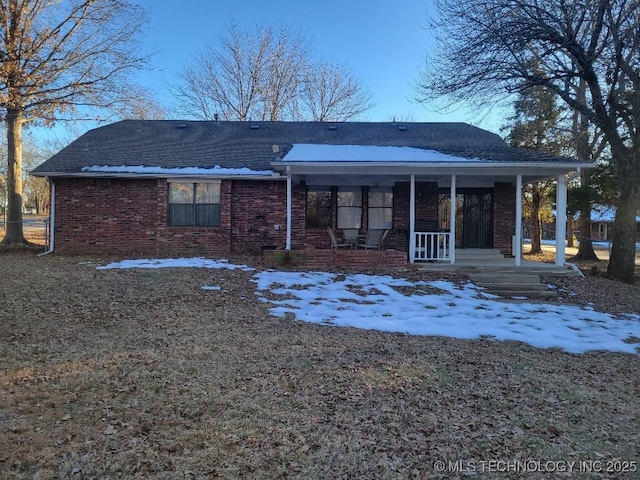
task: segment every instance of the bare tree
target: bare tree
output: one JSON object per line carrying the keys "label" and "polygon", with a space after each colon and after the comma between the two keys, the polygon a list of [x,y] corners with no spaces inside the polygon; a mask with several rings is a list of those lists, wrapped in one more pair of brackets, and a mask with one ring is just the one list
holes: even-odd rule
{"label": "bare tree", "polygon": [[116,117],[121,119],[158,120],[166,119],[168,115],[166,108],[154,98],[151,91],[143,87],[135,85],[130,85],[127,90],[118,103],[115,113]]}
{"label": "bare tree", "polygon": [[146,16],[140,8],[123,0],[67,0],[61,1],[39,0],[0,0],[0,106],[3,110],[7,131],[8,228],[3,244],[26,244],[22,227],[22,130],[24,125],[31,123],[53,123],[60,119],[61,115],[80,112],[89,107],[109,108],[122,92],[124,75],[130,70],[142,66],[144,58],[136,53],[135,40],[142,29]]}
{"label": "bare tree", "polygon": [[[3,220],[3,231],[6,230],[6,202],[8,194],[7,183],[6,168],[6,164],[0,164],[0,215]],[[6,157],[6,142],[0,141],[0,155]]]}
{"label": "bare tree", "polygon": [[192,62],[182,70],[181,83],[173,87],[173,92],[183,111],[197,118],[212,120],[217,114],[225,120],[278,119],[283,112],[283,105],[290,94],[291,83],[296,85],[303,73],[301,69],[302,60],[308,56],[306,41],[302,41],[290,28],[284,28],[276,33],[271,27],[259,26],[252,32],[242,32],[232,23],[226,35],[220,38],[218,47],[212,44],[206,46],[199,51]]}
{"label": "bare tree", "polygon": [[373,95],[367,90],[363,88],[354,76],[347,65],[332,63],[324,63],[311,68],[304,80],[300,101],[305,112],[302,117],[317,121],[328,121],[341,122],[358,116],[372,108],[373,104]]}
{"label": "bare tree", "polygon": [[[472,98],[489,103],[498,96],[535,86],[541,86],[555,92],[570,108],[579,112],[601,130],[611,150],[620,188],[608,275],[627,282],[634,282],[636,229],[635,218],[640,199],[640,33],[640,0],[435,0],[439,16],[430,23],[437,33],[439,49],[417,83],[420,99],[428,101],[447,95],[454,101]],[[585,99],[580,99],[579,88],[581,79],[587,86]]]}
{"label": "bare tree", "polygon": [[199,51],[192,62],[184,67],[179,83],[172,87],[173,93],[182,111],[196,118],[210,120],[217,118],[228,120],[305,120],[338,121],[352,118],[371,107],[371,94],[365,91],[345,66],[313,63],[309,42],[303,34],[289,26],[276,31],[268,26],[258,26],[252,31],[240,31],[233,23],[225,36],[221,37],[217,45],[208,45]]}
{"label": "bare tree", "polygon": [[[301,33],[289,28],[283,28],[275,35],[271,35],[269,52],[262,81],[262,85],[259,89],[259,98],[262,109],[261,119],[273,121],[282,120],[293,117],[295,113],[295,103],[300,91],[301,82],[310,67],[309,63],[310,49],[308,41]],[[270,33],[270,28],[265,30]]]}
{"label": "bare tree", "polygon": [[40,177],[35,177],[30,175],[30,171],[53,154],[32,141],[34,136],[28,135],[23,143],[23,170],[22,174],[23,178],[23,206],[30,208],[35,208],[38,214],[45,213],[50,202],[50,191],[47,179]]}

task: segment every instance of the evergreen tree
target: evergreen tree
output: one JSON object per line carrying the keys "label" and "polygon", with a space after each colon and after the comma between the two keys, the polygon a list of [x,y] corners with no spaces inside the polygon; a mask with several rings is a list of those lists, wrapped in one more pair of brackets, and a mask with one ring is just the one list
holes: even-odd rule
{"label": "evergreen tree", "polygon": [[[561,133],[558,126],[562,112],[556,101],[556,94],[539,86],[521,90],[514,104],[514,116],[509,119],[513,122],[508,137],[508,141],[512,146],[537,150],[547,153],[557,155],[561,154],[563,143]],[[531,249],[530,254],[541,253],[542,227],[541,213],[544,206],[550,204],[549,194],[554,185],[554,179],[545,179],[526,185],[523,191],[525,198],[524,206],[528,208],[528,216],[530,220]]]}

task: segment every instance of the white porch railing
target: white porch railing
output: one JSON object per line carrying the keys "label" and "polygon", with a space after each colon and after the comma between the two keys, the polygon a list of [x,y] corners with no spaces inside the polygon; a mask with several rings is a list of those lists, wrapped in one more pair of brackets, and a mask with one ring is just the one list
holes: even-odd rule
{"label": "white porch railing", "polygon": [[414,260],[418,261],[423,260],[429,261],[432,260],[450,260],[451,256],[451,250],[450,233],[446,232],[414,232],[415,238],[415,243]]}

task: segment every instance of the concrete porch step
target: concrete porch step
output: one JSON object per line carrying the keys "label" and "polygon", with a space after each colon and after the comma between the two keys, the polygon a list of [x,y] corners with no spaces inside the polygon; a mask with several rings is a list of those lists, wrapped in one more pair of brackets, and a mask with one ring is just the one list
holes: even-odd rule
{"label": "concrete porch step", "polygon": [[497,291],[484,290],[482,291],[490,294],[499,296],[500,298],[511,299],[520,299],[541,300],[539,299],[553,300],[557,298],[557,294],[552,291],[534,291],[530,290],[516,291]]}
{"label": "concrete porch step", "polygon": [[501,254],[499,249],[456,249],[455,251],[456,259],[476,259],[480,260],[485,259],[504,259],[504,255]]}
{"label": "concrete porch step", "polygon": [[540,278],[538,274],[526,273],[486,272],[479,273],[474,273],[473,276],[474,280],[481,281],[484,283],[509,286],[510,285],[531,285],[540,284]]}
{"label": "concrete porch step", "polygon": [[556,297],[556,292],[550,290],[546,284],[541,283],[539,275],[531,273],[517,273],[505,275],[504,272],[478,272],[470,275],[472,282],[482,288],[484,292],[506,298],[520,298],[524,297],[532,299],[550,299]]}

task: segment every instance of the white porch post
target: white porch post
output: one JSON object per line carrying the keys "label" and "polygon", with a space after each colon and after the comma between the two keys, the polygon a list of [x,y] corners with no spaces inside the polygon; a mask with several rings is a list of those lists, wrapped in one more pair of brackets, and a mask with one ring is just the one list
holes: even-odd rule
{"label": "white porch post", "polygon": [[517,175],[516,184],[516,208],[515,241],[513,247],[514,251],[513,252],[516,267],[521,265],[522,249],[522,175]]}
{"label": "white porch post", "polygon": [[415,175],[411,173],[410,182],[410,200],[409,223],[409,261],[411,264],[414,263],[415,257]]}
{"label": "white porch post", "polygon": [[287,181],[286,214],[286,244],[285,248],[287,251],[291,250],[292,222],[291,218],[292,216],[292,183],[290,167],[287,165]]}
{"label": "white porch post", "polygon": [[567,211],[567,189],[565,175],[563,174],[557,176],[556,212],[556,255],[555,264],[562,267],[565,263],[565,241],[566,233]]}
{"label": "white porch post", "polygon": [[452,174],[451,178],[450,205],[450,228],[449,247],[450,263],[455,265],[455,241],[456,233],[455,229],[456,219],[456,175]]}

